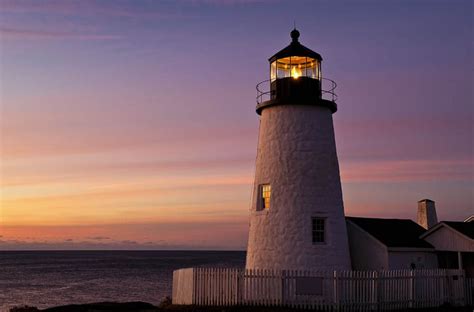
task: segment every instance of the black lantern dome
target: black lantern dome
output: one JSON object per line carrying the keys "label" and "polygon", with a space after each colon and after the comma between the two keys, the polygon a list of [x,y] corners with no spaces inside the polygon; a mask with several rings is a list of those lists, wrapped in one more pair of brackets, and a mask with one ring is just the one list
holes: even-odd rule
{"label": "black lantern dome", "polygon": [[[330,108],[333,113],[337,110],[334,91],[335,87],[335,83],[331,80],[331,88],[326,91],[322,91],[322,83],[321,66],[322,58],[320,54],[304,46],[298,41],[300,34],[298,30],[294,29],[290,34],[292,40],[289,45],[269,58],[270,68],[270,91],[266,92],[262,92],[259,88],[262,83],[257,86],[257,113],[261,114],[261,110],[265,107],[284,104],[297,104],[320,105]],[[326,93],[332,95],[331,100],[326,100],[321,97]],[[270,96],[268,100],[264,101],[265,96]]]}
{"label": "black lantern dome", "polygon": [[270,63],[279,59],[283,59],[287,57],[296,56],[307,57],[316,60],[320,62],[323,61],[321,55],[304,46],[298,41],[300,34],[298,30],[294,29],[290,34],[292,41],[287,47],[281,50],[271,57],[269,60]]}

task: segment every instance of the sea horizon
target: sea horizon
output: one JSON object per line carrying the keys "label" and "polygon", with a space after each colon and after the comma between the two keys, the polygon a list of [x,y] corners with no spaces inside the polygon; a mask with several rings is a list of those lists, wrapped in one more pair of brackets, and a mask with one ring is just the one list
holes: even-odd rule
{"label": "sea horizon", "polygon": [[207,252],[205,251],[214,252],[221,252],[219,251],[228,252],[246,252],[246,249],[43,249],[4,249],[0,249],[0,252],[52,252],[59,251],[63,252],[76,251],[106,251],[104,252],[112,251],[116,251],[120,252],[125,251],[200,251]]}

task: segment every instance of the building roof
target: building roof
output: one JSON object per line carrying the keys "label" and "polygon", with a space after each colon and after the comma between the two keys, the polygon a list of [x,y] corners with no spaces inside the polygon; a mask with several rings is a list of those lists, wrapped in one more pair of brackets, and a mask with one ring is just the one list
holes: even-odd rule
{"label": "building roof", "polygon": [[457,231],[472,239],[474,239],[474,222],[463,222],[445,221],[440,222],[443,223],[447,225]]}
{"label": "building roof", "polygon": [[474,221],[474,215],[472,215],[470,216],[463,221],[465,222],[470,222]]}
{"label": "building roof", "polygon": [[291,56],[297,56],[310,57],[322,61],[321,55],[315,52],[310,49],[299,43],[298,39],[300,34],[295,28],[291,33],[292,42],[286,47],[275,54],[271,57],[269,59],[270,62],[283,58]]}
{"label": "building roof", "polygon": [[434,248],[431,244],[418,237],[427,231],[422,227],[413,221],[408,219],[386,219],[372,218],[350,217],[346,217],[346,220],[349,220],[388,247],[424,248]]}
{"label": "building roof", "polygon": [[434,203],[434,201],[430,199],[422,199],[418,201],[419,203],[422,202],[430,202]]}

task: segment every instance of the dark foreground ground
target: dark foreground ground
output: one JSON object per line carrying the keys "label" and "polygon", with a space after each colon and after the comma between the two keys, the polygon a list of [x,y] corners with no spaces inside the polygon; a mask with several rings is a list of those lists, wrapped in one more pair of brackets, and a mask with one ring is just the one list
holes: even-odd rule
{"label": "dark foreground ground", "polygon": [[[142,302],[116,303],[98,303],[78,305],[70,305],[50,308],[41,310],[33,307],[19,307],[11,309],[10,312],[96,312],[180,312],[288,312],[311,311],[316,311],[303,309],[268,307],[250,307],[246,306],[226,307],[207,307],[179,306],[171,305],[169,301],[165,301],[158,306],[156,306]],[[415,309],[393,310],[396,311],[425,312],[472,312],[474,311],[473,307],[461,307],[442,306],[444,307],[425,309]]]}

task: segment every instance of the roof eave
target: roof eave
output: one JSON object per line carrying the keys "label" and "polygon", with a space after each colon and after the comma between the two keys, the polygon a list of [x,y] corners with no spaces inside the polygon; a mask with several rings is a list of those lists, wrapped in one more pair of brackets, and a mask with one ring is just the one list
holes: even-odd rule
{"label": "roof eave", "polygon": [[346,217],[346,222],[350,222],[354,227],[365,233],[370,237],[377,243],[386,250],[388,250],[388,246],[376,237],[371,233],[362,227],[360,226],[355,222],[354,222]]}
{"label": "roof eave", "polygon": [[387,246],[388,251],[392,251],[409,252],[419,251],[424,252],[434,252],[437,250],[433,247],[393,247]]}
{"label": "roof eave", "polygon": [[452,227],[448,224],[443,221],[440,222],[431,228],[429,229],[418,238],[423,239],[428,236],[440,229],[443,225],[444,226],[453,231],[454,231],[465,238],[469,240],[473,240],[473,239],[463,233]]}
{"label": "roof eave", "polygon": [[[323,60],[321,55],[318,53],[302,45],[298,42],[296,43],[292,43],[283,49],[279,51],[269,58],[268,61],[271,62],[276,61],[274,60],[284,58],[286,57],[293,56],[310,57],[315,59],[321,62]],[[293,51],[295,50],[304,50],[304,52]]]}

